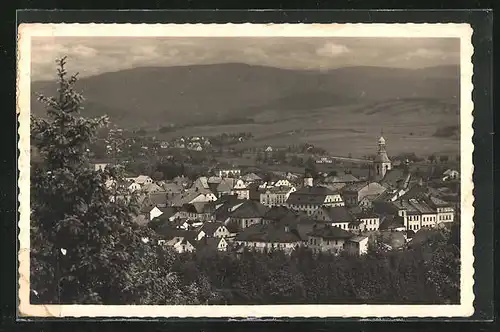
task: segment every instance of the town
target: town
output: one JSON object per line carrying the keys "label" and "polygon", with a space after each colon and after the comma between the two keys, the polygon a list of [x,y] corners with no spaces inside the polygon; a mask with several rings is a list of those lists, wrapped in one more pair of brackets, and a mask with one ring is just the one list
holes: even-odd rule
{"label": "town", "polygon": [[[179,253],[198,252],[208,250],[239,253],[245,250],[265,252],[277,250],[289,253],[298,248],[310,249],[314,253],[346,254],[358,256],[366,254],[372,248],[389,251],[405,249],[424,239],[431,230],[460,223],[460,182],[457,162],[450,161],[449,156],[418,158],[411,153],[391,158],[383,134],[374,138],[373,155],[357,159],[350,156],[336,157],[330,156],[323,150],[307,144],[302,146],[249,148],[241,152],[231,148],[232,143],[238,144],[252,138],[251,133],[224,134],[213,137],[181,137],[168,141],[158,141],[154,138],[124,139],[122,130],[114,129],[93,163],[96,171],[113,164],[124,164],[128,174],[125,180],[119,183],[110,180],[105,183],[111,189],[124,188],[138,197],[141,212],[135,219],[136,224],[153,229],[160,237],[158,244],[170,247]],[[129,152],[135,156],[158,156],[171,168],[148,167],[126,159],[126,148],[133,149],[134,143],[137,151]],[[189,163],[196,168],[195,172],[188,170]],[[204,151],[207,156],[199,158]]]}

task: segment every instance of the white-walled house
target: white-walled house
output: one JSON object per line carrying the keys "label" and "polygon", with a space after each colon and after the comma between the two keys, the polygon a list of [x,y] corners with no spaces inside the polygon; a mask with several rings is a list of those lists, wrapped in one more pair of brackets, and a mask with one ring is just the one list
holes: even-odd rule
{"label": "white-walled house", "polygon": [[153,220],[153,219],[162,215],[163,213],[159,208],[155,206],[149,212],[149,220]]}
{"label": "white-walled house", "polygon": [[250,250],[265,252],[271,250],[280,250],[289,253],[298,247],[302,246],[303,242],[298,233],[293,231],[287,226],[271,224],[267,225],[261,225],[259,224],[250,226],[239,233],[238,233],[234,239],[234,243],[238,245],[243,246]]}
{"label": "white-walled house", "polygon": [[285,179],[281,179],[277,181],[274,184],[275,187],[294,187],[294,186],[289,180]]}
{"label": "white-walled house", "polygon": [[327,225],[323,227],[319,226],[315,227],[308,235],[308,242],[307,246],[312,249],[314,253],[323,252],[327,252],[337,254],[344,250],[344,245],[346,241],[350,239],[355,235],[338,227],[334,227]]}
{"label": "white-walled house", "polygon": [[286,206],[293,210],[306,212],[308,216],[312,216],[316,210],[322,207],[345,206],[340,193],[332,191],[324,187],[304,187],[293,192],[289,196],[286,202]]}
{"label": "white-walled house", "polygon": [[231,168],[227,169],[219,169],[217,175],[220,177],[239,177],[241,174],[241,170],[236,168]]}
{"label": "white-walled house", "polygon": [[128,187],[127,187],[130,192],[134,192],[141,189],[141,185],[136,182],[133,182],[129,184]]}
{"label": "white-walled house", "polygon": [[203,237],[203,238],[199,240],[196,244],[197,248],[197,251],[206,250],[210,250],[223,252],[227,251],[228,245],[229,247],[228,243],[225,238],[219,238],[211,237],[213,238],[207,237]]}
{"label": "white-walled house", "polygon": [[105,170],[105,169],[108,165],[108,163],[96,163],[92,164],[94,165],[94,170],[97,171],[101,170],[101,171]]}
{"label": "white-walled house", "polygon": [[194,246],[190,241],[185,238],[181,237],[174,237],[173,239],[163,242],[159,242],[159,244],[163,244],[173,248],[176,252],[180,253],[193,252],[196,250]]}
{"label": "white-walled house", "polygon": [[287,201],[290,194],[296,191],[296,188],[292,186],[288,187],[288,186],[282,187],[284,186],[276,186],[265,189],[265,191],[260,193],[260,203],[264,205],[269,207],[276,206],[281,206],[285,205]]}
{"label": "white-walled house", "polygon": [[347,206],[356,206],[360,204],[366,196],[373,196],[382,194],[386,189],[385,187],[376,182],[367,183],[365,182],[356,182],[358,183],[353,183],[346,186],[341,189],[342,193],[342,197],[344,201]]}
{"label": "white-walled house", "polygon": [[311,218],[321,223],[340,228],[347,231],[350,229],[351,223],[356,220],[349,212],[345,206],[338,206],[334,207],[322,207],[315,211]]}
{"label": "white-walled house", "polygon": [[206,237],[217,237],[215,238],[229,237],[232,235],[231,234],[225,225],[221,222],[205,222],[198,231],[203,231]]}
{"label": "white-walled house", "polygon": [[459,179],[460,177],[460,173],[457,171],[452,169],[448,169],[443,173],[442,180],[445,181]]}
{"label": "white-walled house", "polygon": [[358,256],[366,254],[368,251],[368,237],[366,236],[356,236],[347,240],[344,245],[344,249],[348,254]]}
{"label": "white-walled house", "polygon": [[135,182],[142,186],[142,185],[150,183],[153,183],[153,181],[151,177],[144,175],[140,175],[134,179]]}

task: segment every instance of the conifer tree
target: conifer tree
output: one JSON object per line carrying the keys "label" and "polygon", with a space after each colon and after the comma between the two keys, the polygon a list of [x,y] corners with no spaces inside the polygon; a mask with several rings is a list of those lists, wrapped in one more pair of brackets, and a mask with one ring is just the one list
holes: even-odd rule
{"label": "conifer tree", "polygon": [[150,228],[137,226],[133,221],[138,209],[136,198],[119,185],[123,178],[123,170],[115,165],[102,170],[95,170],[90,166],[88,146],[95,137],[96,131],[108,122],[107,117],[87,118],[80,115],[84,98],[75,89],[77,74],[69,77],[65,68],[66,58],[57,60],[58,87],[56,97],[39,96],[39,100],[45,104],[48,113],[45,118],[31,117],[31,143],[40,154],[40,162],[31,174],[31,235],[30,284],[32,291],[32,302],[43,303],[162,304],[196,301],[197,285],[181,288],[179,278],[170,270],[175,254],[159,244],[155,234]]}

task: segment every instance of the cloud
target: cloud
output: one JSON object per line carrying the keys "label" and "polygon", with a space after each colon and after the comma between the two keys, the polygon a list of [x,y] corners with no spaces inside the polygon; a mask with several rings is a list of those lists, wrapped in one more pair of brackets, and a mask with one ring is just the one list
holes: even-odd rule
{"label": "cloud", "polygon": [[350,50],[344,45],[332,43],[326,43],[321,47],[317,49],[316,50],[316,54],[320,56],[327,57],[336,57],[350,52]]}
{"label": "cloud", "polygon": [[157,38],[123,37],[38,37],[32,39],[32,80],[54,79],[55,75],[55,59],[67,55],[70,70],[80,72],[81,76],[85,76],[143,66],[175,66],[232,62],[292,69],[325,70],[348,66],[389,66],[414,68],[454,63],[459,64],[459,40],[434,38],[412,38],[410,42],[407,38],[326,38],[274,37],[270,38],[256,37],[216,38],[179,37]]}
{"label": "cloud", "polygon": [[96,56],[99,52],[95,49],[84,45],[77,45],[72,48],[71,49],[69,53],[74,56],[87,58]]}
{"label": "cloud", "polygon": [[417,50],[409,52],[405,55],[405,57],[410,58],[423,58],[430,59],[439,58],[443,59],[447,57],[448,57],[448,53],[445,52],[440,50],[421,48],[417,49]]}

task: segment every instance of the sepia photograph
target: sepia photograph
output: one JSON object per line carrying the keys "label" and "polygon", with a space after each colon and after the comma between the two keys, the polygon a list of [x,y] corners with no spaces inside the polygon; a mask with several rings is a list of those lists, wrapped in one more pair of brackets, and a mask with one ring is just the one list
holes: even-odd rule
{"label": "sepia photograph", "polygon": [[473,292],[472,73],[472,29],[467,24],[398,24],[312,25],[304,24],[176,25],[22,24],[18,36],[19,188],[20,215],[19,292],[21,316],[217,317],[445,317],[473,315]]}

